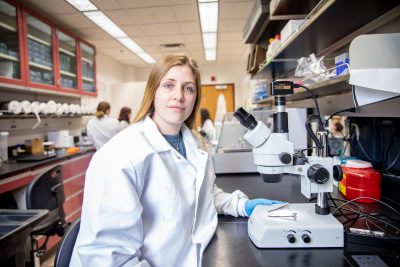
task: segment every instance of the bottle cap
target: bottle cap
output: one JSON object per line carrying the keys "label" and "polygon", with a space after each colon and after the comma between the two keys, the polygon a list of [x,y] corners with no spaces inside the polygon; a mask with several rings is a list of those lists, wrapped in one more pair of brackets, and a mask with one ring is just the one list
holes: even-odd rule
{"label": "bottle cap", "polygon": [[371,168],[372,166],[373,165],[369,162],[360,160],[347,160],[345,167],[356,168]]}

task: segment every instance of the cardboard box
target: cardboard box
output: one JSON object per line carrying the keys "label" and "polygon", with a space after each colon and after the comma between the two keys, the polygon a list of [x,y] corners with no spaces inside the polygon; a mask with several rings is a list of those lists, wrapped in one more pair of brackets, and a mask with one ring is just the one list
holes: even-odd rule
{"label": "cardboard box", "polygon": [[34,139],[25,141],[25,148],[27,153],[34,155],[42,155],[44,154],[44,150],[43,139],[41,138],[36,138]]}

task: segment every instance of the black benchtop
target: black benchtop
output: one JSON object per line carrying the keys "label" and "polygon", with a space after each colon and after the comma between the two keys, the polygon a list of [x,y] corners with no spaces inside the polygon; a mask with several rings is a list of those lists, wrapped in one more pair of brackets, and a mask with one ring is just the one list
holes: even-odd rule
{"label": "black benchtop", "polygon": [[[219,215],[217,230],[205,251],[203,259],[202,267],[216,267],[222,266],[237,267],[250,266],[254,267],[261,266],[269,267],[280,266],[284,267],[289,266],[324,266],[331,267],[350,266],[345,260],[344,255],[348,253],[356,253],[361,252],[376,253],[379,255],[391,255],[400,252],[394,248],[388,249],[374,246],[374,244],[368,245],[346,242],[344,248],[278,249],[260,249],[255,246],[249,238],[247,230],[247,224],[248,218]],[[265,198],[274,199],[296,203],[307,202],[307,199],[300,194],[300,179],[290,176],[284,177],[281,183],[272,184],[264,183],[258,174],[241,174],[239,175],[221,175],[217,176],[216,183],[220,188],[227,192],[232,192],[237,189],[241,190],[251,198]],[[380,204],[375,203],[362,206],[362,210],[370,212],[375,211],[381,208]]]}
{"label": "black benchtop", "polygon": [[47,165],[68,159],[76,157],[82,155],[95,152],[95,148],[91,147],[89,148],[85,148],[76,153],[71,154],[67,153],[61,154],[55,157],[40,161],[34,162],[18,162],[14,159],[15,160],[10,160],[6,163],[3,163],[0,169],[0,179],[2,179],[21,173],[25,172],[31,169]]}

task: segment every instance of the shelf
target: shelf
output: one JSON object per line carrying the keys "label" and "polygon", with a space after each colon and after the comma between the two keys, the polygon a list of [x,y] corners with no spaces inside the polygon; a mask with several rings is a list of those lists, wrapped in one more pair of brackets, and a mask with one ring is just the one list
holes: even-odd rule
{"label": "shelf", "polygon": [[273,95],[272,97],[270,97],[263,99],[255,101],[252,101],[251,103],[256,105],[259,104],[268,104],[266,103],[272,104],[274,99]]}
{"label": "shelf", "polygon": [[0,53],[0,58],[5,59],[11,60],[12,61],[19,62],[19,59],[13,56],[8,55],[6,54]]}
{"label": "shelf", "polygon": [[[35,115],[33,114],[4,114],[3,112],[3,115],[0,115],[0,119],[37,119]],[[62,118],[80,118],[84,116],[91,116],[88,114],[75,115],[69,114],[64,114],[60,116],[58,116],[54,114],[43,114],[39,113],[39,117],[42,119],[51,118],[57,118],[55,119]]]}
{"label": "shelf", "polygon": [[77,56],[73,53],[69,51],[62,48],[59,48],[59,51],[70,56],[74,57]]}
{"label": "shelf", "polygon": [[87,62],[91,64],[93,64],[93,61],[89,59],[82,57],[81,60]]}
{"label": "shelf", "polygon": [[[368,0],[353,0],[351,1],[329,0],[318,10],[314,16],[310,17],[297,32],[293,34],[291,41],[284,43],[278,51],[275,58],[299,58],[314,53],[318,56],[330,56],[340,48],[350,43],[352,41],[348,39],[347,43],[343,43],[339,46],[332,46],[340,40],[394,8],[399,5],[398,0],[388,0],[384,1]],[[343,13],[350,14],[363,14],[358,16],[345,15],[338,17],[338,15]]]}
{"label": "shelf", "polygon": [[54,70],[50,67],[37,63],[30,61],[29,60],[29,65],[33,67],[34,67],[45,70],[49,71],[53,71]]}
{"label": "shelf", "polygon": [[17,32],[16,28],[10,25],[6,24],[5,23],[0,21],[0,27],[10,30],[10,31]]}
{"label": "shelf", "polygon": [[[356,36],[370,32],[382,25],[386,16],[394,18],[399,14],[400,6],[397,0],[378,1],[376,0],[354,0],[350,1],[330,0],[321,0],[321,4],[314,9],[307,20],[298,31],[293,34],[276,52],[271,63],[265,66],[256,73],[255,78],[267,78],[273,80],[278,78],[282,78],[282,75],[291,71],[296,67],[295,60],[301,57],[307,56],[313,53],[317,56],[336,56],[338,51],[350,43]],[[267,25],[262,35],[262,39],[267,39],[266,33],[271,32]],[[359,16],[341,16],[338,19],[338,14],[363,14]]]}
{"label": "shelf", "polygon": [[45,41],[39,38],[32,35],[28,34],[28,38],[29,38],[37,42],[45,45],[50,47],[52,46],[51,43]]}
{"label": "shelf", "polygon": [[[351,86],[348,82],[349,78],[349,74],[345,74],[338,77],[317,83],[305,86],[310,89],[315,95],[320,97],[322,96],[342,93],[351,91]],[[312,98],[309,92],[302,88],[300,88],[292,95],[287,96],[287,101],[294,101],[308,98]]]}
{"label": "shelf", "polygon": [[76,74],[69,72],[61,70],[60,71],[61,74],[66,76],[73,77],[75,78],[76,76]]}
{"label": "shelf", "polygon": [[82,80],[85,81],[93,83],[95,81],[93,79],[85,77],[82,76]]}

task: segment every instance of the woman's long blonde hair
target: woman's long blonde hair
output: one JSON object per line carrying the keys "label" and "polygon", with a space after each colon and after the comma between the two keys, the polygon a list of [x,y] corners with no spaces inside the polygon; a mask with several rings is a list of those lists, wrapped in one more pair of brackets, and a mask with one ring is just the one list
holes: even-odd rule
{"label": "woman's long blonde hair", "polygon": [[167,56],[162,60],[157,63],[153,68],[149,76],[142,101],[138,112],[133,119],[133,123],[137,122],[144,119],[148,115],[152,115],[154,111],[154,100],[156,91],[158,88],[162,79],[165,75],[172,67],[179,66],[186,66],[190,67],[193,73],[196,85],[197,95],[195,103],[192,112],[188,118],[184,122],[191,130],[194,126],[195,118],[199,108],[201,97],[201,81],[199,69],[197,64],[194,59],[188,57],[182,54],[173,54]]}

